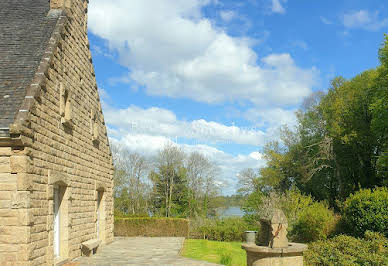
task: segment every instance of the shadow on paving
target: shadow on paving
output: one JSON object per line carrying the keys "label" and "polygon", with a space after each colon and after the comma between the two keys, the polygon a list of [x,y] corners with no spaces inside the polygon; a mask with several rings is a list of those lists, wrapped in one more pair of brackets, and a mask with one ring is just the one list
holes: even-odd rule
{"label": "shadow on paving", "polygon": [[90,257],[82,257],[77,259],[69,265],[139,265],[219,265],[211,263],[181,257],[179,254],[184,242],[184,238],[178,237],[117,237],[114,242],[109,245],[101,247],[97,254]]}

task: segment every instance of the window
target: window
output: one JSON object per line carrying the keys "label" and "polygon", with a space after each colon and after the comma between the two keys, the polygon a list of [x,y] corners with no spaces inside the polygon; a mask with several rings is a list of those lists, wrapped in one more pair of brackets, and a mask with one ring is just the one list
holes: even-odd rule
{"label": "window", "polygon": [[66,126],[71,126],[72,124],[72,109],[71,94],[69,90],[64,87],[63,83],[60,83],[60,107],[61,123]]}
{"label": "window", "polygon": [[69,175],[49,169],[48,172],[48,184],[49,214],[47,217],[47,229],[49,232],[49,245],[51,248],[52,254],[50,251],[49,255],[53,260],[53,265],[67,259],[69,254],[69,228],[71,225],[71,221],[69,215],[69,200],[71,199],[70,192],[70,188]]}
{"label": "window", "polygon": [[96,217],[96,238],[99,240],[105,241],[105,213],[104,194],[104,190],[100,189],[96,191]]}
{"label": "window", "polygon": [[68,204],[66,199],[67,191],[67,187],[63,186],[56,182],[53,186],[52,194],[53,192],[53,217],[52,215],[53,223],[53,244],[52,242],[53,248],[54,260],[60,260],[68,257],[68,245],[67,241],[68,237]]}
{"label": "window", "polygon": [[98,140],[99,132],[98,123],[97,112],[95,112],[92,108],[91,113],[91,118],[90,122],[91,132],[90,132],[92,136],[92,140],[94,143],[98,143],[100,141]]}
{"label": "window", "polygon": [[60,222],[61,218],[60,211],[60,201],[61,203],[60,195],[60,191],[59,187],[55,187],[54,190],[54,195],[53,200],[54,206],[54,229],[53,227],[54,235],[53,239],[54,253],[54,257],[56,258],[60,257]]}
{"label": "window", "polygon": [[97,239],[99,240],[101,236],[100,232],[101,226],[101,211],[102,205],[101,207],[102,196],[103,192],[102,191],[98,191],[97,196],[97,201],[96,218],[97,216],[96,223],[96,229]]}

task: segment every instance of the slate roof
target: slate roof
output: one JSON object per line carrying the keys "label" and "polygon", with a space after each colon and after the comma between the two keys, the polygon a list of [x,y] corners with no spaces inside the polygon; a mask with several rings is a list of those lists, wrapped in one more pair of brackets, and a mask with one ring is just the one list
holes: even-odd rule
{"label": "slate roof", "polygon": [[30,84],[46,48],[54,28],[58,19],[58,13],[49,13],[50,9],[49,0],[0,0],[0,130],[8,127],[13,122],[18,111],[26,94],[26,89]]}

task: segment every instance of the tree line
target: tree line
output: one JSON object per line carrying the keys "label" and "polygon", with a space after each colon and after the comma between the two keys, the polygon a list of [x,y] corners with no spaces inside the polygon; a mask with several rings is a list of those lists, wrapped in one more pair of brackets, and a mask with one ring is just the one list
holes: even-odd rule
{"label": "tree line", "polygon": [[169,144],[159,151],[156,156],[149,158],[116,145],[112,145],[112,152],[114,160],[115,173],[114,175],[115,189],[114,193],[116,214],[121,215],[150,216],[181,217],[206,217],[209,213],[209,207],[211,202],[219,193],[219,188],[216,184],[215,179],[219,172],[217,166],[211,161],[203,155],[197,152],[186,153],[179,147]]}
{"label": "tree line", "polygon": [[340,77],[333,79],[327,93],[321,92],[316,92],[304,101],[303,105],[297,113],[297,125],[295,129],[282,127],[280,140],[267,143],[263,152],[267,162],[266,166],[258,170],[252,169],[246,169],[239,174],[240,194],[248,196],[256,193],[285,192],[295,188],[307,195],[312,195],[314,199],[327,201],[335,209],[340,210],[345,198],[359,189],[379,187],[388,185],[388,51],[388,35],[379,51],[380,65],[376,68],[365,71],[351,79]]}

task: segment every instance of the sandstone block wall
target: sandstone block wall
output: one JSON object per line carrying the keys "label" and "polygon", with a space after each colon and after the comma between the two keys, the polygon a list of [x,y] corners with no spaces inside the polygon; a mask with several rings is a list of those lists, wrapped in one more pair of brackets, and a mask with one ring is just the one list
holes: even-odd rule
{"label": "sandstone block wall", "polygon": [[[87,240],[100,238],[105,244],[113,241],[113,171],[111,155],[94,73],[86,30],[86,18],[87,2],[82,0],[66,0],[67,20],[59,21],[47,51],[27,93],[34,93],[24,103],[30,111],[26,116],[24,122],[11,128],[11,133],[16,130],[22,133],[23,147],[0,147],[0,265],[51,265],[55,263],[53,242],[54,236],[54,207],[53,200],[55,187],[61,187],[61,258],[72,259],[81,256],[81,244]],[[100,232],[96,227],[99,191],[101,196]]]}

